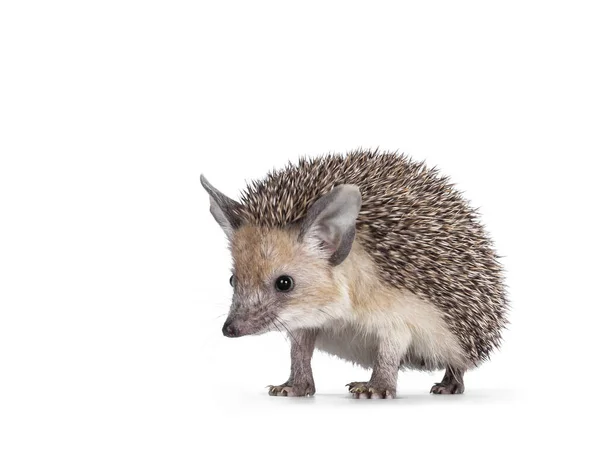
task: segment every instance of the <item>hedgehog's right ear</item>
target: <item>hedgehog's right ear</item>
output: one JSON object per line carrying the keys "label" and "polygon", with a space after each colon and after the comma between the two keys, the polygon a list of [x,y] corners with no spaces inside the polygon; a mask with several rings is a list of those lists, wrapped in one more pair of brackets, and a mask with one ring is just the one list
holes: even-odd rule
{"label": "hedgehog's right ear", "polygon": [[230,240],[234,230],[241,225],[241,221],[237,212],[240,208],[240,204],[234,200],[226,196],[211,185],[203,175],[200,176],[200,181],[202,185],[208,193],[210,197],[210,212],[222,228]]}
{"label": "hedgehog's right ear", "polygon": [[326,251],[330,262],[334,266],[343,262],[350,252],[355,235],[355,223],[361,207],[361,195],[358,186],[345,184],[337,186],[316,201],[310,208],[300,227],[300,241],[313,240]]}

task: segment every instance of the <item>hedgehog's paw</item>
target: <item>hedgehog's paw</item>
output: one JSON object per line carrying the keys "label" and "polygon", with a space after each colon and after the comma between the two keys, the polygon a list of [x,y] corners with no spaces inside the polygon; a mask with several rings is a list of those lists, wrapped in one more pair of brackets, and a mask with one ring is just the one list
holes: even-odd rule
{"label": "hedgehog's paw", "polygon": [[395,390],[388,388],[377,386],[372,385],[368,382],[352,382],[347,384],[349,391],[355,399],[390,399],[395,398]]}
{"label": "hedgehog's paw", "polygon": [[314,384],[309,383],[295,384],[291,384],[287,382],[281,385],[270,385],[266,387],[270,388],[268,392],[270,396],[272,396],[302,397],[311,396],[315,394],[315,388]]}
{"label": "hedgehog's paw", "polygon": [[464,384],[456,382],[440,382],[442,383],[437,383],[431,388],[430,393],[435,394],[462,394],[464,391]]}

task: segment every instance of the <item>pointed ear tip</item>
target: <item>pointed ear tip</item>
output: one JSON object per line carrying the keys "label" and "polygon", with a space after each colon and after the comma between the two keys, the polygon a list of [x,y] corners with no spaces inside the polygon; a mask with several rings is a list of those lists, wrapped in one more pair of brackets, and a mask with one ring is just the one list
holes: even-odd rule
{"label": "pointed ear tip", "polygon": [[341,184],[334,187],[338,189],[349,190],[360,191],[358,185],[354,184]]}
{"label": "pointed ear tip", "polygon": [[341,191],[347,195],[362,198],[362,195],[360,189],[357,185],[353,184],[344,184],[339,186],[340,191]]}
{"label": "pointed ear tip", "polygon": [[207,179],[206,178],[203,174],[200,174],[200,182],[203,187],[207,190],[209,190],[211,186]]}

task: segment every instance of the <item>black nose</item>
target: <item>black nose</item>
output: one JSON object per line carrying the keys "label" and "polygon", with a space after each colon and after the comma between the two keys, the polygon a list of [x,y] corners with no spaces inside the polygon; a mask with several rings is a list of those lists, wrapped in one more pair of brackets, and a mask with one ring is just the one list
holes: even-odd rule
{"label": "black nose", "polygon": [[224,336],[229,337],[237,337],[239,334],[239,330],[232,324],[234,320],[228,319],[225,323],[222,329]]}

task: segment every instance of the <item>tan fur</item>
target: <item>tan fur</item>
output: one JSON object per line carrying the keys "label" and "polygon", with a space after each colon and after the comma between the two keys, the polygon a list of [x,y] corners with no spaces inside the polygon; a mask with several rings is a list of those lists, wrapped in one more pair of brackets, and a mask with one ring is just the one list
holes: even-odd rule
{"label": "tan fur", "polygon": [[339,288],[332,281],[332,269],[326,259],[322,258],[318,250],[299,242],[297,230],[279,229],[270,229],[254,226],[241,226],[234,234],[230,245],[236,271],[235,277],[239,279],[242,286],[250,287],[256,294],[270,289],[278,275],[293,275],[297,287],[287,297],[286,309],[298,316],[327,305],[340,295]]}
{"label": "tan fur", "polygon": [[320,330],[316,343],[317,348],[366,367],[372,367],[374,358],[378,351],[400,352],[404,354],[403,365],[426,369],[441,368],[449,364],[463,369],[470,366],[455,336],[448,330],[439,311],[428,301],[407,291],[392,287],[382,279],[372,259],[365,250],[358,236],[347,259],[339,266],[331,267],[318,248],[298,241],[297,229],[265,228],[245,225],[235,231],[230,245],[234,260],[235,274],[246,288],[254,291],[242,293],[246,299],[259,296],[271,286],[274,279],[283,274],[291,275],[296,283],[295,289],[287,296],[278,316],[288,329],[313,328]]}
{"label": "tan fur", "polygon": [[448,330],[439,311],[429,302],[407,291],[391,287],[381,279],[372,260],[364,249],[358,237],[347,260],[335,269],[335,278],[337,283],[342,286],[346,285],[351,304],[351,313],[341,313],[337,321],[327,325],[317,341],[317,347],[336,355],[371,368],[376,347],[385,339],[386,345],[407,349],[402,364],[416,368],[442,368],[450,363],[456,367],[466,368],[470,366],[455,336]]}

